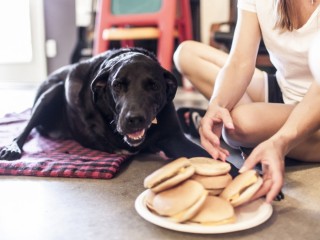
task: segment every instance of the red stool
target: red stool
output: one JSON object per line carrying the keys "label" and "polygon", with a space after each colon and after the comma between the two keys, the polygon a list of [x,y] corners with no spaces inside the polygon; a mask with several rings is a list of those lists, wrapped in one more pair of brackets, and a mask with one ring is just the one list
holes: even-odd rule
{"label": "red stool", "polygon": [[[97,7],[97,14],[95,26],[94,55],[101,53],[109,49],[109,41],[114,40],[121,41],[122,47],[129,47],[133,46],[133,40],[144,39],[158,39],[157,52],[157,56],[159,61],[163,67],[170,71],[172,68],[172,60],[174,48],[174,41],[176,37],[181,42],[192,38],[192,31],[191,14],[189,0],[103,0],[99,0]],[[146,5],[151,3],[151,7]]]}

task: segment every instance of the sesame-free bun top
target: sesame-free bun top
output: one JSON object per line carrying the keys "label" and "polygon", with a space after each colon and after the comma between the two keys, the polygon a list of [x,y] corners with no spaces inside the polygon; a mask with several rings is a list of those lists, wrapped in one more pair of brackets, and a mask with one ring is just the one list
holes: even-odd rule
{"label": "sesame-free bun top", "polygon": [[228,173],[231,169],[231,165],[229,163],[214,159],[210,158],[202,157],[195,157],[189,159],[191,163],[195,168],[195,173],[200,175],[213,176],[220,175]]}
{"label": "sesame-free bun top", "polygon": [[153,206],[153,200],[156,194],[157,193],[155,193],[149,189],[147,189],[146,192],[146,198],[145,196],[146,206],[152,211],[154,211]]}
{"label": "sesame-free bun top", "polygon": [[183,222],[189,219],[194,216],[203,204],[206,198],[208,193],[201,184],[193,180],[187,180],[174,187],[156,194],[152,201],[152,209],[157,213],[162,216],[169,217],[170,220],[176,222]]}
{"label": "sesame-free bun top", "polygon": [[217,176],[207,176],[195,174],[192,177],[193,180],[197,181],[202,184],[205,188],[206,189],[220,189],[224,188],[232,181],[232,177],[229,173]]}
{"label": "sesame-free bun top", "polygon": [[152,173],[144,179],[144,187],[150,189],[154,192],[159,192],[170,188],[176,185],[189,178],[194,174],[195,170],[190,161],[186,158],[182,157],[175,160],[165,165]]}
{"label": "sesame-free bun top", "polygon": [[224,199],[214,196],[208,196],[205,201],[201,208],[195,216],[189,220],[190,222],[195,223],[206,225],[219,225],[231,223],[235,222],[236,220],[234,209],[230,203]]}
{"label": "sesame-free bun top", "polygon": [[252,197],[259,189],[263,183],[263,180],[255,170],[249,170],[240,174],[236,177],[233,180],[223,191],[219,196],[223,198],[230,202],[234,207],[239,206],[249,201]]}

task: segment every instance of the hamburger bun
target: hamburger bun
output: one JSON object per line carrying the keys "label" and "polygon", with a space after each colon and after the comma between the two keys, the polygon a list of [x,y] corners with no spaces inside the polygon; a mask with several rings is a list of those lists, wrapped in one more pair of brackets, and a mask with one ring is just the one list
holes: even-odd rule
{"label": "hamburger bun", "polygon": [[156,194],[152,201],[152,208],[156,213],[169,219],[174,222],[185,222],[196,214],[203,204],[207,196],[207,192],[201,184],[193,180],[187,180],[174,187]]}
{"label": "hamburger bun", "polygon": [[249,170],[240,174],[236,177],[233,180],[223,191],[220,195],[220,196],[228,201],[235,207],[239,206],[249,201],[252,197],[259,189],[263,183],[263,180],[255,170]]}
{"label": "hamburger bun", "polygon": [[231,170],[231,166],[229,163],[214,159],[210,158],[202,157],[195,157],[189,159],[192,164],[195,168],[195,173],[201,175],[209,176],[213,176],[222,175],[227,173]]}
{"label": "hamburger bun", "polygon": [[181,157],[165,165],[152,173],[144,179],[144,187],[150,189],[154,192],[157,193],[170,188],[176,185],[189,178],[194,174],[195,170],[190,161],[186,158]]}
{"label": "hamburger bun", "polygon": [[226,174],[217,176],[206,176],[195,174],[192,177],[192,179],[202,184],[207,191],[208,189],[209,194],[212,195],[219,195],[227,185],[231,183],[232,179],[232,177],[230,174]]}
{"label": "hamburger bun", "polygon": [[213,196],[208,196],[205,201],[203,205],[196,215],[189,220],[191,223],[195,223],[205,225],[210,225],[208,226],[215,225],[219,225],[232,223],[236,221],[235,213],[234,209],[231,204],[227,201],[219,197]]}
{"label": "hamburger bun", "polygon": [[153,208],[153,200],[155,196],[155,193],[153,192],[149,189],[148,188],[145,199],[146,203],[146,205],[148,208],[150,210],[154,212],[155,210]]}
{"label": "hamburger bun", "polygon": [[225,188],[220,188],[222,189],[205,189],[207,190],[209,195],[214,196],[219,196],[222,192],[224,189]]}

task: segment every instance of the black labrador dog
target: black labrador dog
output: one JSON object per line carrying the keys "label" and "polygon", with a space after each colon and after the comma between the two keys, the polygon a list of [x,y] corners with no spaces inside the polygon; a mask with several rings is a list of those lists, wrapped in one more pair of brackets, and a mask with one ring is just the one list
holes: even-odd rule
{"label": "black labrador dog", "polygon": [[12,144],[3,148],[0,153],[0,159],[13,160],[21,158],[23,146],[31,130],[36,127],[42,135],[55,139],[73,139],[86,147],[111,153],[119,153],[134,154],[142,151],[151,152],[163,151],[169,158],[201,156],[209,155],[200,147],[188,140],[181,131],[172,100],[177,90],[177,81],[173,74],[161,67],[154,55],[146,50],[139,48],[128,48],[124,49],[111,50],[85,61],[64,67],[51,74],[38,89],[30,120],[21,134],[14,140]]}
{"label": "black labrador dog", "polygon": [[123,49],[110,50],[102,54],[82,62],[64,67],[51,74],[38,89],[30,120],[20,135],[9,146],[3,147],[0,153],[0,159],[11,160],[19,159],[22,154],[22,148],[31,130],[36,127],[42,135],[55,139],[74,139],[85,147],[112,153],[118,153],[135,154],[141,152],[149,152],[153,153],[163,151],[168,158],[204,156],[209,157],[208,153],[199,146],[186,138],[181,129],[176,113],[173,101],[177,88],[177,81],[173,74],[161,67],[154,55],[146,50],[139,48],[127,48]]}

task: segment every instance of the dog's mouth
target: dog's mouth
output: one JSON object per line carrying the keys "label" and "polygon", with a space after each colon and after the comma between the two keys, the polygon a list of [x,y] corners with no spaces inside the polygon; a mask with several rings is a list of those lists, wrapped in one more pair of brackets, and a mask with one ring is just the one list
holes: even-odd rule
{"label": "dog's mouth", "polygon": [[146,129],[141,129],[143,130],[134,131],[136,132],[130,133],[125,135],[125,141],[130,145],[134,147],[138,146],[139,145],[144,141],[146,132]]}
{"label": "dog's mouth", "polygon": [[[147,130],[151,125],[152,124],[150,124],[147,129],[142,129],[136,131],[131,133],[127,133],[124,138],[124,139],[130,146],[135,147],[139,146],[144,140],[146,135]],[[157,119],[156,118],[150,123],[154,124],[157,124]]]}

